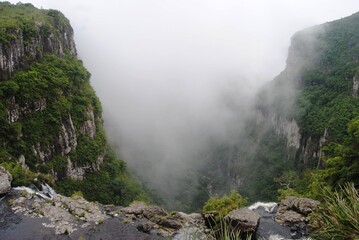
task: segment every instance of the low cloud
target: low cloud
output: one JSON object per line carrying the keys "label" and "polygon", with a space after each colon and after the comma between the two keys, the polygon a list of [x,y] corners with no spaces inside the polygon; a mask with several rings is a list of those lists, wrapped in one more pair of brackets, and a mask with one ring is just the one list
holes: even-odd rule
{"label": "low cloud", "polygon": [[291,35],[301,29],[352,14],[359,9],[359,2],[355,0],[327,1],[291,0],[220,1],[208,0],[142,0],[74,1],[32,0],[33,4],[38,7],[59,9],[69,18],[74,29],[79,56],[92,74],[92,83],[103,104],[105,124],[107,133],[118,152],[134,172],[147,182],[149,187],[157,189],[163,194],[176,188],[178,179],[191,169],[199,164],[198,154],[213,142],[226,143],[231,141],[240,130],[255,93],[260,86],[269,81],[285,68],[285,61]]}

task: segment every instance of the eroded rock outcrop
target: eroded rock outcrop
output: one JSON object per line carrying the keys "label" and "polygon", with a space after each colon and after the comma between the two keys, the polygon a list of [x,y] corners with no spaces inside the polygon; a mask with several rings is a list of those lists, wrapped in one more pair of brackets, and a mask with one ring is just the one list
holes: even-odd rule
{"label": "eroded rock outcrop", "polygon": [[14,192],[15,197],[10,200],[11,207],[16,213],[20,213],[35,218],[47,218],[51,223],[44,223],[44,226],[55,229],[56,234],[69,234],[75,231],[79,228],[84,228],[94,224],[97,224],[102,222],[109,217],[104,214],[99,208],[98,204],[92,203],[87,201],[81,197],[77,196],[72,198],[63,196],[56,194],[51,198],[44,198],[32,191],[25,188],[22,190],[18,190]]}
{"label": "eroded rock outcrop", "polygon": [[153,205],[147,205],[143,203],[133,203],[129,207],[122,209],[122,212],[131,219],[145,219],[149,220],[143,223],[139,223],[138,228],[139,230],[143,230],[145,232],[150,232],[151,230],[155,230],[159,232],[163,236],[171,236],[174,232],[182,227],[181,223],[170,217],[170,215],[163,209],[157,206]]}
{"label": "eroded rock outcrop", "polygon": [[201,214],[196,213],[188,214],[181,212],[175,212],[169,213],[163,209],[157,206],[151,205],[147,205],[143,203],[135,203],[127,207],[121,210],[121,211],[126,217],[130,222],[137,222],[137,229],[146,233],[155,233],[161,236],[166,237],[172,237],[179,240],[182,239],[187,239],[190,237],[197,239],[212,239],[209,233],[209,229],[205,225],[205,221]]}
{"label": "eroded rock outcrop", "polygon": [[[280,201],[278,210],[275,218],[277,222],[281,223],[292,222],[306,221],[307,219],[308,221],[307,216],[317,208],[320,203],[320,202],[312,199],[306,198],[288,197]],[[293,215],[289,214],[293,212]]]}
{"label": "eroded rock outcrop", "polygon": [[0,166],[0,195],[5,194],[9,192],[11,188],[12,176],[4,167]]}
{"label": "eroded rock outcrop", "polygon": [[353,81],[352,94],[353,97],[358,97],[359,83],[359,77],[358,73],[353,77]]}
{"label": "eroded rock outcrop", "polygon": [[100,154],[97,158],[95,162],[90,162],[83,165],[79,165],[75,162],[73,162],[69,156],[67,159],[66,177],[75,180],[83,180],[85,177],[86,173],[91,172],[99,171],[100,169],[100,165],[103,163],[104,159],[104,154]]}
{"label": "eroded rock outcrop", "polygon": [[68,117],[64,119],[61,123],[61,125],[59,135],[57,141],[55,141],[55,147],[56,153],[61,155],[64,156],[70,153],[71,150],[76,148],[77,146],[77,137],[76,130],[73,123],[72,118],[70,114],[68,114]]}
{"label": "eroded rock outcrop", "polygon": [[92,139],[94,136],[96,132],[96,128],[95,119],[94,113],[91,107],[92,106],[88,106],[85,113],[86,117],[87,120],[84,122],[80,128],[81,133],[85,134],[90,138]]}
{"label": "eroded rock outcrop", "polygon": [[73,30],[69,23],[60,12],[52,10],[47,13],[50,19],[52,18],[57,24],[57,29],[51,28],[43,22],[34,22],[31,35],[22,28],[9,28],[3,29],[4,33],[5,34],[12,37],[7,41],[0,41],[0,81],[9,79],[16,70],[23,69],[27,67],[32,62],[40,59],[47,53],[54,53],[52,54],[63,55],[66,51],[76,56],[76,49],[73,34]]}
{"label": "eroded rock outcrop", "polygon": [[283,225],[290,226],[291,229],[296,235],[301,236],[308,235],[309,229],[307,225],[309,221],[309,214],[316,210],[320,202],[312,199],[306,198],[288,197],[280,201],[278,210],[275,216],[275,221]]}

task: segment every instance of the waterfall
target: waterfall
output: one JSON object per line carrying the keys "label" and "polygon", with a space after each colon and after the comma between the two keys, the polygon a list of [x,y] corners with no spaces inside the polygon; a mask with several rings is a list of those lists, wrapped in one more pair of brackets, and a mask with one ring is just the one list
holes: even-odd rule
{"label": "waterfall", "polygon": [[56,193],[54,189],[49,186],[49,185],[45,183],[46,184],[41,184],[42,190],[35,189],[35,190],[31,188],[22,186],[13,188],[16,191],[25,191],[31,194],[35,194],[45,199],[53,199],[53,197]]}
{"label": "waterfall", "polygon": [[259,208],[260,207],[264,208],[264,210],[268,213],[273,213],[275,209],[278,204],[279,203],[271,202],[266,203],[262,202],[257,202],[248,207],[250,210],[254,210]]}

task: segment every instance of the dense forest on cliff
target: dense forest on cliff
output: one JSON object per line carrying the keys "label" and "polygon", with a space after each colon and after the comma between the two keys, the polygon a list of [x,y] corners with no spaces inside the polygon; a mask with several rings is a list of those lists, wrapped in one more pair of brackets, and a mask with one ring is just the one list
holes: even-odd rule
{"label": "dense forest on cliff", "polygon": [[[284,108],[289,110],[277,112],[277,117],[285,118],[290,121],[294,120],[298,123],[299,131],[299,145],[293,149],[287,149],[288,160],[293,165],[293,169],[299,174],[299,178],[308,180],[309,175],[322,177],[323,184],[336,187],[345,182],[353,182],[357,187],[359,183],[359,168],[357,155],[356,134],[358,127],[357,120],[359,116],[358,84],[359,56],[359,36],[356,32],[359,28],[359,14],[357,13],[351,16],[308,29],[298,33],[292,38],[292,50],[297,59],[287,59],[288,68],[292,63],[299,65],[298,74],[290,83],[294,88],[293,101],[289,101],[280,93],[275,97],[276,101],[291,103]],[[280,77],[271,84],[283,84],[284,77]],[[301,187],[300,192],[305,193],[306,189],[301,183],[296,185]],[[274,109],[274,103],[269,109]]]}

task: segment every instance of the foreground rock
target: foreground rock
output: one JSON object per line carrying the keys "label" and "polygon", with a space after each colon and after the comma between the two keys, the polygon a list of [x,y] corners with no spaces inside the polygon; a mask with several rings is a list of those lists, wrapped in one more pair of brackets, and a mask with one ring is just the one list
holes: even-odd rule
{"label": "foreground rock", "polygon": [[239,232],[242,237],[251,236],[255,236],[259,224],[260,218],[260,214],[247,208],[241,208],[232,211],[227,215],[225,216],[224,220],[232,227],[234,231]]}
{"label": "foreground rock", "polygon": [[112,216],[107,214],[102,205],[87,201],[81,197],[77,196],[71,197],[65,197],[58,194],[48,196],[43,192],[39,192],[29,188],[22,187],[13,189],[6,197],[0,200],[0,239],[14,240],[21,239],[88,239],[111,239],[142,240],[163,239],[159,236],[146,234],[138,231],[135,225],[126,222],[123,215]]}
{"label": "foreground rock", "polygon": [[180,212],[173,212],[170,214],[163,209],[157,206],[151,205],[147,205],[143,203],[134,203],[120,211],[125,214],[127,220],[133,222],[137,222],[137,229],[143,232],[157,234],[166,238],[171,237],[175,239],[211,239],[209,235],[209,231],[206,227],[202,215],[194,213],[192,214],[188,214]]}
{"label": "foreground rock", "polygon": [[257,239],[265,240],[282,239],[292,239],[292,235],[291,232],[290,227],[282,225],[274,221],[274,217],[277,210],[278,204],[276,203],[269,203],[257,202],[248,208],[260,214],[260,222],[256,234]]}
{"label": "foreground rock", "polygon": [[9,192],[11,188],[12,176],[4,167],[0,166],[0,195],[1,195],[5,194]]}
{"label": "foreground rock", "polygon": [[136,239],[175,239],[179,240],[190,239],[210,239],[209,230],[205,227],[203,218],[201,214],[187,214],[179,212],[175,212],[169,213],[160,207],[152,205],[147,205],[143,203],[135,203],[126,208],[110,205],[103,205],[96,203],[90,202],[79,196],[67,197],[54,193],[45,185],[44,189],[40,191],[24,187],[15,188],[4,198],[0,200],[0,239],[40,239],[122,239],[127,240]]}
{"label": "foreground rock", "polygon": [[307,198],[287,197],[280,202],[278,210],[275,216],[275,221],[283,225],[290,227],[293,233],[298,237],[306,236],[310,230],[308,226],[309,218],[309,214],[316,210],[320,202]]}
{"label": "foreground rock", "polygon": [[16,197],[10,199],[9,203],[12,209],[15,213],[21,213],[27,216],[35,218],[45,218],[49,220],[49,223],[42,224],[46,227],[54,228],[56,234],[70,234],[80,228],[84,228],[89,226],[99,224],[109,217],[100,211],[98,204],[89,202],[82,198],[77,196],[72,198],[55,194],[52,199],[46,199],[30,191],[22,190],[20,192],[16,192]]}
{"label": "foreground rock", "polygon": [[[201,214],[196,213],[188,214],[180,212],[168,212],[160,207],[143,203],[134,203],[125,208],[112,205],[106,205],[90,202],[79,196],[65,197],[55,193],[49,186],[43,186],[43,191],[38,191],[24,187],[12,189],[4,198],[0,199],[0,239],[59,239],[103,239],[122,239],[127,240],[136,239],[140,240],[165,239],[186,240],[190,239],[207,240],[213,240],[211,227],[206,226],[206,221],[215,219],[215,213]],[[277,210],[276,203],[262,203],[257,206],[254,205],[248,208],[242,208],[234,210],[225,217],[225,221],[236,231],[240,231],[242,238],[251,235],[263,239],[275,239],[272,237],[277,235],[277,239],[298,239],[302,236],[307,234],[306,224],[308,220],[308,214],[316,208],[319,202],[309,199],[287,198],[281,202],[277,214],[273,213]]]}

